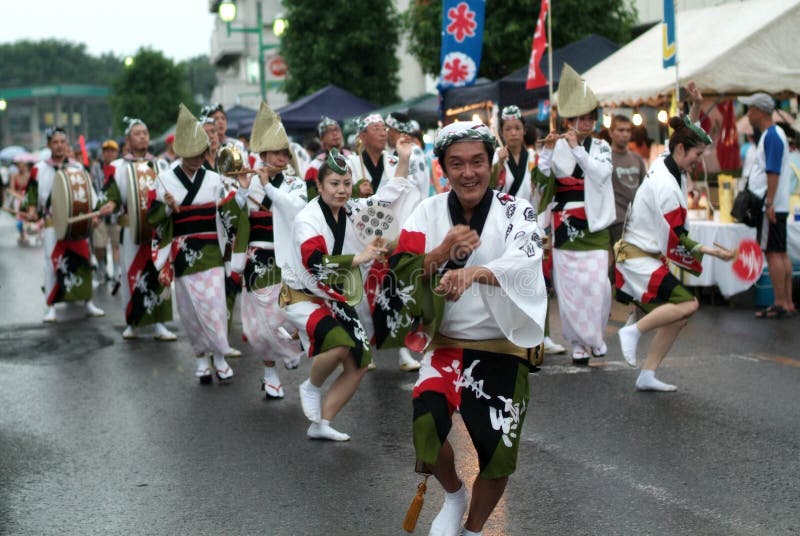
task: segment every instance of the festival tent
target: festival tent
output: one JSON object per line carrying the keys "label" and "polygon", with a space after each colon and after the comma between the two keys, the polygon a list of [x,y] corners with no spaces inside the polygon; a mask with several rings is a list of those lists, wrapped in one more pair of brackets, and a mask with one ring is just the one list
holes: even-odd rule
{"label": "festival tent", "polygon": [[[800,80],[800,56],[797,52],[796,32],[800,24],[800,0],[752,0],[744,2],[734,2],[712,7],[677,12],[676,18],[679,82],[682,87],[693,79],[705,95],[739,95],[762,91],[775,95],[785,92],[796,93]],[[662,68],[662,27],[657,25],[584,73],[583,77],[604,105],[632,105],[664,103],[675,88],[675,68]]]}
{"label": "festival tent", "polygon": [[246,126],[248,131],[250,129],[257,113],[257,110],[237,104],[226,111],[227,125],[226,135],[234,137],[238,136],[242,129],[241,127]]}
{"label": "festival tent", "polygon": [[[525,88],[528,74],[527,65],[498,80],[467,87],[451,89],[445,93],[444,109],[449,109],[461,107],[483,101],[492,101],[503,107],[514,103],[524,109],[536,107],[538,100],[548,98],[550,89],[546,86],[530,90]],[[583,72],[612,54],[619,49],[618,45],[604,37],[596,34],[592,34],[553,51],[553,86],[557,89],[563,64],[568,63],[579,72]],[[548,72],[549,52],[544,54],[540,62],[540,67],[546,73]]]}
{"label": "festival tent", "polygon": [[388,113],[399,112],[407,115],[412,119],[416,120],[423,125],[435,124],[438,119],[438,94],[425,93],[424,94],[408,99],[371,111],[370,113],[377,113],[385,117]]}
{"label": "festival tent", "polygon": [[[349,92],[334,85],[329,85],[280,109],[275,110],[287,131],[296,133],[300,132],[313,131],[323,115],[333,118],[342,123],[345,119],[355,116],[359,116],[377,108],[376,104],[358,97]],[[239,119],[237,133],[249,136],[255,116],[255,111],[253,111],[252,117]]]}
{"label": "festival tent", "polygon": [[426,98],[415,104],[410,106],[407,113],[413,119],[417,120],[423,127],[435,125],[439,118],[439,96],[436,94],[429,94]]}
{"label": "festival tent", "polygon": [[366,113],[377,108],[376,104],[360,98],[349,92],[334,85],[329,85],[309,95],[276,111],[287,130],[297,132],[314,130],[323,115],[333,118],[341,122],[348,118]]}

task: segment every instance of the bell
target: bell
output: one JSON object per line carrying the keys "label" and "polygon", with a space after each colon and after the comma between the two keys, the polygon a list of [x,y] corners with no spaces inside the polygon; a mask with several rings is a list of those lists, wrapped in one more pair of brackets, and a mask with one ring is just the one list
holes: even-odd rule
{"label": "bell", "polygon": [[233,175],[243,171],[244,163],[241,153],[234,147],[226,146],[220,148],[217,154],[217,164],[220,170],[223,175]]}

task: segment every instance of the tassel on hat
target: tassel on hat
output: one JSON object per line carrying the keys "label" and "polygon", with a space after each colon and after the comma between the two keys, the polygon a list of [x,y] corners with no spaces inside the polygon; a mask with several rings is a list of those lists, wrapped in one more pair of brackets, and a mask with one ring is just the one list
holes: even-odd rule
{"label": "tassel on hat", "polygon": [[178,116],[173,149],[176,155],[182,158],[191,158],[199,155],[206,151],[210,144],[209,138],[196,117],[193,115],[185,105],[181,103]]}
{"label": "tassel on hat", "polygon": [[565,63],[562,70],[559,82],[559,88],[557,94],[558,112],[561,117],[568,118],[572,118],[581,116],[594,110],[599,107],[599,102],[592,90],[588,85],[572,67]]}

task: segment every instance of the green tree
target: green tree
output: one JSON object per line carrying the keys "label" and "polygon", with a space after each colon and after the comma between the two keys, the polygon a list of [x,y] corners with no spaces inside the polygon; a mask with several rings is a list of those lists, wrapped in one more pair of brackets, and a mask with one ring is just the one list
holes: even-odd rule
{"label": "green tree", "polygon": [[114,127],[117,132],[124,131],[123,116],[130,116],[140,118],[147,124],[152,136],[156,137],[176,122],[179,103],[183,102],[190,108],[197,109],[190,94],[184,69],[165,57],[161,52],[142,47],[133,58],[133,63],[114,79],[112,84],[113,92],[111,103],[114,114]]}
{"label": "green tree", "polygon": [[295,100],[332,83],[360,97],[379,104],[387,104],[397,100],[398,71],[399,65],[395,52],[399,39],[399,21],[392,0],[304,0],[285,3],[288,23],[288,28],[282,37],[281,52],[288,65],[288,75],[285,87],[290,99]]}
{"label": "green tree", "polygon": [[[0,87],[7,88],[62,84],[89,84],[99,86],[109,86],[113,78],[123,71],[123,64],[120,59],[110,54],[105,54],[98,58],[90,55],[86,52],[86,45],[50,39],[39,41],[22,40],[13,43],[0,45]],[[90,139],[98,139],[110,136],[112,117],[110,104],[104,99],[87,101],[88,133]]]}
{"label": "green tree", "polygon": [[214,88],[217,83],[216,71],[207,55],[200,55],[181,62],[179,66],[185,69],[191,92],[195,102],[201,104],[209,101]]}
{"label": "green tree", "polygon": [[86,52],[86,45],[50,39],[39,41],[22,40],[9,44],[0,45],[0,87],[19,87],[52,84],[86,84],[88,80],[93,85],[109,85],[115,74],[122,70],[122,61],[108,54],[98,58],[91,56]]}
{"label": "green tree", "polygon": [[[528,63],[530,56],[532,39],[540,7],[540,0],[518,0],[514,2],[486,2],[484,38],[479,75],[492,79],[499,78]],[[636,10],[629,0],[557,0],[553,2],[552,22],[553,48],[556,49],[593,33],[601,35],[619,44],[623,44],[630,40],[632,28],[636,22]],[[435,76],[439,75],[442,16],[442,1],[412,0],[408,10],[403,15],[403,25],[409,35],[410,51],[420,63],[425,73]]]}

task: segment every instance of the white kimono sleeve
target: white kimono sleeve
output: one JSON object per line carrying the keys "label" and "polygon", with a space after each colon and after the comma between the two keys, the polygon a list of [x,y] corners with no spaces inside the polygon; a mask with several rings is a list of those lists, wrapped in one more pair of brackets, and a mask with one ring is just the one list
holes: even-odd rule
{"label": "white kimono sleeve", "polygon": [[492,272],[499,283],[500,289],[481,293],[484,303],[506,338],[516,345],[527,348],[532,348],[540,344],[543,339],[547,304],[547,297],[542,266],[543,251],[541,235],[537,222],[536,212],[525,200],[517,200],[518,208],[511,221],[513,228],[505,240],[502,256],[484,265]]}
{"label": "white kimono sleeve", "polygon": [[351,198],[348,202],[364,207],[370,204],[379,203],[392,204],[396,202],[404,196],[407,196],[414,187],[410,181],[404,177],[393,177],[380,187],[375,194],[367,198]]}
{"label": "white kimono sleeve", "polygon": [[282,210],[285,210],[287,214],[295,215],[304,208],[307,202],[305,191],[305,184],[299,179],[293,183],[290,191],[285,191],[268,183],[264,187],[264,192],[274,204]]}
{"label": "white kimono sleeve", "polygon": [[612,181],[613,166],[611,160],[611,152],[610,147],[604,140],[594,139],[593,140],[588,154],[582,145],[572,149],[572,153],[584,172],[585,180],[584,184],[587,216],[590,231],[595,232],[606,228],[615,221],[616,215],[615,200]]}
{"label": "white kimono sleeve", "polygon": [[[172,172],[169,170],[159,174],[159,179],[154,184],[155,196],[154,200],[164,204],[165,214],[169,217],[171,216],[172,210],[165,202],[164,198],[166,192],[164,184],[168,176]],[[171,245],[167,245],[164,247],[159,247],[156,255],[154,259],[154,263],[156,270],[160,272],[169,260],[171,249]]]}

